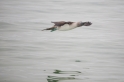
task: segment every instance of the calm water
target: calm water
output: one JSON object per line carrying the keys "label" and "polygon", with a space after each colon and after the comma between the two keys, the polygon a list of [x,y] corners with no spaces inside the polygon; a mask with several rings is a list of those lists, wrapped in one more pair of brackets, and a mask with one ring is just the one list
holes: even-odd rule
{"label": "calm water", "polygon": [[[124,1],[122,0],[64,0],[1,0],[0,3],[0,82],[124,82]],[[50,21],[62,21],[60,20],[71,21],[90,21],[94,24],[89,27],[83,27],[75,29],[68,31],[57,31],[53,32],[45,31],[41,31],[42,29],[50,27],[53,25]]]}

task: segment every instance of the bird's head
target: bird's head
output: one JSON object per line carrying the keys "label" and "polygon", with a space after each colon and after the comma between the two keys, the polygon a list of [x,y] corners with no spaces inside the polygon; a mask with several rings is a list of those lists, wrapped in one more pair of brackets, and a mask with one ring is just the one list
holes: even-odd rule
{"label": "bird's head", "polygon": [[93,23],[89,22],[79,22],[78,25],[78,27],[85,26],[89,26]]}

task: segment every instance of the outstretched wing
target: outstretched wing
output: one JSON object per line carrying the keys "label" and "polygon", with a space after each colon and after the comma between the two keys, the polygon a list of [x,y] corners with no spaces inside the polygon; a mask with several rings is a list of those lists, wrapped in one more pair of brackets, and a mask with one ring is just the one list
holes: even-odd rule
{"label": "outstretched wing", "polygon": [[73,23],[74,22],[70,22],[61,21],[57,22],[50,22],[56,24],[53,26],[63,26],[65,24],[69,24],[69,25]]}
{"label": "outstretched wing", "polygon": [[64,21],[60,21],[58,22],[50,22],[56,24],[53,26],[62,26],[67,23]]}

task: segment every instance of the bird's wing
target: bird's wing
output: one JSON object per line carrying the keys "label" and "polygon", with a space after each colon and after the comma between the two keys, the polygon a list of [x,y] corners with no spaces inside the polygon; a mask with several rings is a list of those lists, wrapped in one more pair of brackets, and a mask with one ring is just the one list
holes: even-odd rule
{"label": "bird's wing", "polygon": [[51,22],[55,24],[54,26],[62,26],[67,23],[64,21],[61,21],[57,22]]}
{"label": "bird's wing", "polygon": [[69,25],[73,23],[73,22],[68,21],[70,22],[60,21],[58,22],[51,22],[55,24],[54,26],[63,26],[65,24],[69,24]]}

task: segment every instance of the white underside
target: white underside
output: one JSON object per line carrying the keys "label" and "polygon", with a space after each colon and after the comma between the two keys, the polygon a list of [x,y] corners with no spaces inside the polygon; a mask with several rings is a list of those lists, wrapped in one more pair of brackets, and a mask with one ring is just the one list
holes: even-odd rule
{"label": "white underside", "polygon": [[77,27],[77,25],[78,24],[74,23],[71,25],[66,24],[60,27],[57,27],[57,30],[61,31],[65,31],[73,29]]}

